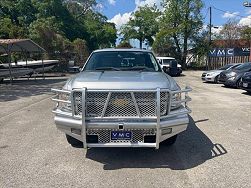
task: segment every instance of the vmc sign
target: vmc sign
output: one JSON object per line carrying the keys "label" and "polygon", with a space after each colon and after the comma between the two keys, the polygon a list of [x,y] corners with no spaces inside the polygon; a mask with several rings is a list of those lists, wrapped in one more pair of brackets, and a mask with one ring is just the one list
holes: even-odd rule
{"label": "vmc sign", "polygon": [[250,48],[215,48],[211,50],[210,50],[208,55],[211,57],[223,57],[240,56],[249,56],[250,54]]}

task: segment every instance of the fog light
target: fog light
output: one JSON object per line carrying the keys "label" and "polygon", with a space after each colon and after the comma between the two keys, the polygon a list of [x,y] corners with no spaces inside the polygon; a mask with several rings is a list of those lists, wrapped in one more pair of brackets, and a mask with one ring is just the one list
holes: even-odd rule
{"label": "fog light", "polygon": [[71,132],[75,134],[81,135],[81,130],[79,129],[71,128]]}
{"label": "fog light", "polygon": [[168,134],[172,133],[172,128],[166,128],[162,129],[162,135]]}

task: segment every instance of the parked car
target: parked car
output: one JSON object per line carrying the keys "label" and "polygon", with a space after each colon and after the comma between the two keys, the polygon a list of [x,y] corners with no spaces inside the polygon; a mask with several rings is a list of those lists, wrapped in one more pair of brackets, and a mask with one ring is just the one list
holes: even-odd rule
{"label": "parked car", "polygon": [[230,70],[235,68],[241,64],[228,64],[222,67],[217,70],[213,70],[207,71],[202,73],[201,79],[204,81],[209,82],[219,83],[219,77],[220,73],[224,71],[225,70]]}
{"label": "parked car", "polygon": [[251,93],[251,72],[248,72],[244,74],[241,79],[241,84],[240,85],[242,89],[247,91],[247,92]]}
{"label": "parked car", "polygon": [[251,63],[249,62],[245,63],[244,63],[233,69],[226,71],[221,72],[220,76],[219,77],[219,82],[224,84],[226,86],[235,87],[240,88],[241,78],[244,74],[245,73],[251,71]]}
{"label": "parked car", "polygon": [[81,72],[70,78],[62,89],[51,89],[57,94],[53,99],[57,104],[53,111],[55,114],[55,123],[58,129],[64,132],[69,143],[74,146],[82,143],[84,148],[91,147],[154,147],[158,150],[160,142],[169,145],[174,144],[178,134],[186,130],[189,123],[188,113],[191,112],[186,103],[192,99],[187,94],[192,90],[188,88],[181,90],[173,78],[163,72],[152,52],[147,50],[133,49],[104,49],[95,51],[91,54],[87,62]]}
{"label": "parked car", "polygon": [[171,76],[180,76],[181,72],[182,74],[182,69],[181,65],[177,63],[176,59],[172,57],[157,57],[157,59],[163,70],[165,72]]}

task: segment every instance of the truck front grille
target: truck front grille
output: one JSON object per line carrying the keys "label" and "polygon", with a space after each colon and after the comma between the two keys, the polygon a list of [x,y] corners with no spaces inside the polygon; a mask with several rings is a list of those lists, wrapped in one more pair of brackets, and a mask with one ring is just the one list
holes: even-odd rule
{"label": "truck front grille", "polygon": [[123,142],[123,143],[127,142],[132,143],[136,143],[140,142],[143,143],[144,141],[144,137],[147,136],[152,136],[156,134],[156,130],[154,129],[132,129],[122,130],[125,131],[131,131],[131,136],[132,134],[131,140],[111,140],[111,131],[117,131],[119,130],[111,129],[87,129],[87,135],[94,135],[98,136],[98,143],[114,143]]}
{"label": "truck front grille", "polygon": [[[156,109],[157,105],[156,98],[156,92],[104,92],[102,91],[98,92],[86,91],[86,101],[85,105],[86,111],[86,117],[119,117],[123,118],[124,117],[156,117]],[[167,115],[169,106],[169,101],[170,97],[168,92],[160,92],[160,115],[163,116]],[[82,92],[74,92],[73,96],[75,104],[74,107],[74,111],[75,115],[82,115]]]}

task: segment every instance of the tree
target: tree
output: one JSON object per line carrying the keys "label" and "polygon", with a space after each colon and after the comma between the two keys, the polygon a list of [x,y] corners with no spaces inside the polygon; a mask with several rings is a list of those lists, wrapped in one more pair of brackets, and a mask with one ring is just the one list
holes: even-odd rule
{"label": "tree", "polygon": [[81,39],[75,39],[72,44],[73,44],[73,45],[75,56],[76,65],[83,66],[85,61],[86,61],[89,55],[89,50],[87,46],[87,42]]}
{"label": "tree", "polygon": [[251,40],[251,27],[245,26],[244,28],[243,26],[243,30],[242,28],[240,35],[241,33],[241,38],[249,40]]}
{"label": "tree", "polygon": [[75,53],[74,46],[81,44],[87,47],[85,48],[88,52],[100,48],[115,46],[117,32],[114,24],[107,21],[107,17],[96,11],[94,7],[97,3],[96,0],[20,0],[0,0],[0,38],[27,38],[29,37],[35,41],[44,48],[46,49],[50,56],[55,56],[55,54],[60,54],[60,56]]}
{"label": "tree", "polygon": [[155,40],[152,46],[153,49],[155,53],[156,53],[160,56],[168,56],[177,57],[178,55],[176,51],[175,45],[171,37],[168,33],[163,30],[161,30],[161,31],[157,33]]}
{"label": "tree", "polygon": [[74,15],[78,18],[85,15],[88,11],[92,11],[92,7],[93,7],[98,4],[97,3],[96,0],[64,0],[64,3],[66,3],[68,10]]}
{"label": "tree", "polygon": [[116,48],[134,48],[129,44],[131,43],[124,41],[125,42],[121,42],[119,45],[118,44]]}
{"label": "tree", "polygon": [[128,23],[123,26],[121,30],[121,34],[123,34],[125,40],[134,39],[138,39],[140,43],[140,48],[142,48],[142,44],[145,40],[146,41],[151,45],[152,45],[154,40],[153,38],[157,32],[158,30],[158,19],[160,15],[160,11],[158,10],[156,6],[151,7],[149,6],[143,6],[145,7],[141,7],[134,13],[133,13]]}
{"label": "tree", "polygon": [[1,24],[0,31],[0,38],[4,39],[15,38],[21,38],[23,37],[25,32],[23,28],[12,23],[11,19],[9,18],[2,18],[4,19],[0,19],[0,26]]}
{"label": "tree", "polygon": [[55,21],[55,17],[49,17],[47,18],[42,18],[38,19],[31,24],[29,28],[30,38],[39,44],[48,52],[53,56],[56,52],[61,52],[63,47],[60,43],[60,40],[67,40],[66,38],[62,37],[63,33],[60,30],[61,25],[59,24]]}
{"label": "tree", "polygon": [[89,33],[90,36],[89,47],[92,51],[94,49],[105,48],[115,46],[116,38],[117,38],[116,34],[117,32],[114,23],[108,23],[107,21],[107,17],[103,16],[102,14],[93,12],[90,12],[85,15],[85,18],[80,19],[83,21],[88,33]]}
{"label": "tree", "polygon": [[166,35],[170,36],[178,54],[178,58],[181,62],[183,66],[185,66],[187,54],[188,53],[189,45],[195,37],[197,35],[198,35],[203,25],[201,12],[203,5],[202,0],[164,0],[164,12],[161,21],[161,31],[165,31]]}
{"label": "tree", "polygon": [[223,29],[220,31],[218,39],[219,38],[224,40],[224,47],[234,47],[236,44],[236,39],[240,39],[241,37],[242,26],[239,25],[237,20],[228,20],[228,22],[227,23],[223,25]]}
{"label": "tree", "polygon": [[13,1],[7,0],[1,0],[0,3],[0,17],[1,27],[0,36],[2,36],[5,38],[25,38],[28,36],[28,32],[26,28],[27,28],[36,17],[35,14],[38,12],[32,3],[31,0],[11,0]]}

